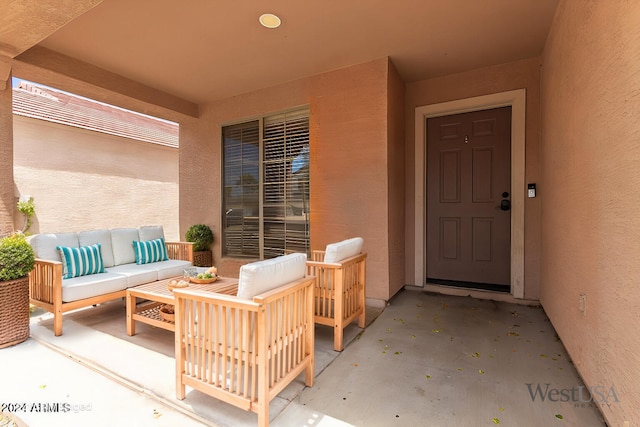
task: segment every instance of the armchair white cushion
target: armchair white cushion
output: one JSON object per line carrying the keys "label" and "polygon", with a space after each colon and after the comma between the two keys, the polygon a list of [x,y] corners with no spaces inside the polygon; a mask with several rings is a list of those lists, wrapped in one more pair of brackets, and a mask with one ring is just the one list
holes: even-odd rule
{"label": "armchair white cushion", "polygon": [[245,299],[251,299],[255,296],[285,284],[305,277],[306,271],[306,254],[300,253],[295,253],[244,265],[240,268],[237,297]]}
{"label": "armchair white cushion", "polygon": [[357,255],[361,253],[363,245],[363,239],[359,237],[349,239],[339,242],[326,245],[324,260],[325,263],[336,263],[340,261]]}

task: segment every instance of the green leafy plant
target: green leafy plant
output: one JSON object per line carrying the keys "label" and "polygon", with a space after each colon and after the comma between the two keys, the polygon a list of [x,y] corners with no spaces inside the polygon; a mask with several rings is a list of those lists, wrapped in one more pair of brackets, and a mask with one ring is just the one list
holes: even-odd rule
{"label": "green leafy plant", "polygon": [[209,250],[214,238],[212,230],[208,226],[204,224],[197,224],[190,227],[187,231],[185,237],[187,242],[190,242],[194,243],[194,251],[204,251]]}
{"label": "green leafy plant", "polygon": [[32,225],[32,218],[35,214],[35,206],[34,201],[32,196],[27,199],[20,199],[17,203],[17,209],[25,216],[26,220],[24,227],[22,231],[26,233]]}
{"label": "green leafy plant", "polygon": [[34,252],[22,233],[16,233],[16,234],[0,239],[0,281],[13,280],[27,276],[34,266],[35,262]]}

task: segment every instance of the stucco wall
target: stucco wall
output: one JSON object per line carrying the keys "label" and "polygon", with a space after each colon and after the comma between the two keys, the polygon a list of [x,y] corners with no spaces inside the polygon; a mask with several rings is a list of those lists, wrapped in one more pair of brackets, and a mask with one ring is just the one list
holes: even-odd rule
{"label": "stucco wall", "polygon": [[[526,88],[525,169],[525,182],[538,182],[539,175],[540,94],[539,90],[541,58],[533,58],[458,74],[411,83],[407,84],[406,101],[406,174],[406,204],[405,277],[406,283],[414,284],[415,254],[415,243],[416,235],[414,227],[415,194],[415,116],[414,112],[416,107],[519,89]],[[540,252],[539,247],[540,225],[540,198],[525,199],[525,272],[524,296],[528,299],[538,299],[540,291]]]}
{"label": "stucco wall", "polygon": [[12,164],[13,154],[12,105],[11,75],[4,90],[0,90],[0,192],[0,237],[10,234],[13,230],[13,220],[15,202],[13,192],[13,171]]}
{"label": "stucco wall", "polygon": [[[36,233],[77,231],[100,228],[131,227],[154,224],[163,225],[167,240],[175,240],[180,238],[178,226],[178,149],[146,143],[30,118],[13,116],[14,140],[15,197],[30,195],[34,197],[37,215],[29,232]],[[23,216],[17,213],[15,228],[22,228]]]}
{"label": "stucco wall", "polygon": [[[405,121],[405,85],[393,64],[389,62],[388,99],[388,145],[389,203],[389,218],[388,222],[389,234],[388,251],[390,260],[390,278],[404,278],[405,244],[404,234],[405,230],[405,196],[404,192],[405,184],[405,149],[404,145],[405,135],[404,125]],[[404,280],[395,280],[390,282],[390,287],[389,291],[391,296],[398,292],[406,284]]]}
{"label": "stucco wall", "polygon": [[[635,2],[566,0],[560,3],[543,55],[542,85],[542,229],[542,304],[580,373],[589,386],[615,390],[620,402],[611,398],[600,406],[610,425],[640,425],[640,290],[638,283],[640,276],[640,218],[638,214],[640,178],[640,89],[640,30],[640,9]],[[578,300],[581,293],[586,294],[586,313],[580,312]]]}
{"label": "stucco wall", "polygon": [[[403,278],[399,275],[390,277],[389,237],[388,92],[389,61],[386,58],[296,81],[213,103],[202,108],[201,119],[181,121],[180,178],[180,226],[183,231],[195,222],[204,222],[214,229],[214,261],[223,274],[236,274],[240,265],[249,260],[221,259],[221,163],[221,126],[297,106],[308,105],[310,109],[310,153],[311,244],[313,249],[322,249],[328,243],[355,236],[362,236],[365,241],[364,251],[368,252],[367,275],[367,297],[386,301],[390,296],[390,289],[400,288]],[[393,263],[400,262],[394,257]],[[393,271],[399,268],[394,264]]]}

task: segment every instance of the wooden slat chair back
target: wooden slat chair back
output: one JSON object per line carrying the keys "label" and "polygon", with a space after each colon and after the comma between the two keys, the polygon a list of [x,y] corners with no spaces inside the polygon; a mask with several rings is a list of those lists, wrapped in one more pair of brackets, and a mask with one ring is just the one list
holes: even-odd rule
{"label": "wooden slat chair back", "polygon": [[245,410],[258,413],[258,426],[269,426],[269,402],[304,371],[304,381],[307,386],[313,386],[314,366],[313,288],[315,277],[303,277],[260,293],[248,299],[227,295],[181,289],[175,289],[176,394],[178,399],[184,399],[187,386]]}
{"label": "wooden slat chair back", "polygon": [[342,351],[344,347],[343,339],[344,333],[344,328],[357,319],[359,328],[365,328],[366,259],[368,254],[360,252],[357,254],[335,262],[325,262],[326,251],[314,250],[310,261],[307,261],[307,275],[315,276],[314,293],[314,317],[315,323],[334,327],[334,351]]}

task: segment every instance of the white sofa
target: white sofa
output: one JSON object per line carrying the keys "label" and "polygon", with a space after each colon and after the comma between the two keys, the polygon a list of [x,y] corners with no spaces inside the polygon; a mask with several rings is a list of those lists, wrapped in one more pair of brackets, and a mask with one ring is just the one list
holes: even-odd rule
{"label": "white sofa", "polygon": [[[193,244],[185,242],[164,242],[163,226],[145,226],[138,228],[101,229],[77,232],[35,235],[28,238],[36,257],[36,265],[30,275],[30,303],[54,313],[54,333],[57,337],[62,334],[62,314],[68,311],[97,304],[125,296],[127,288],[159,280],[182,275],[184,268],[193,265]],[[158,248],[151,258],[145,258],[149,255],[144,249]],[[68,255],[64,260],[61,256],[62,248],[66,248]],[[83,258],[79,254],[91,254]],[[82,258],[77,262],[74,257]]]}

